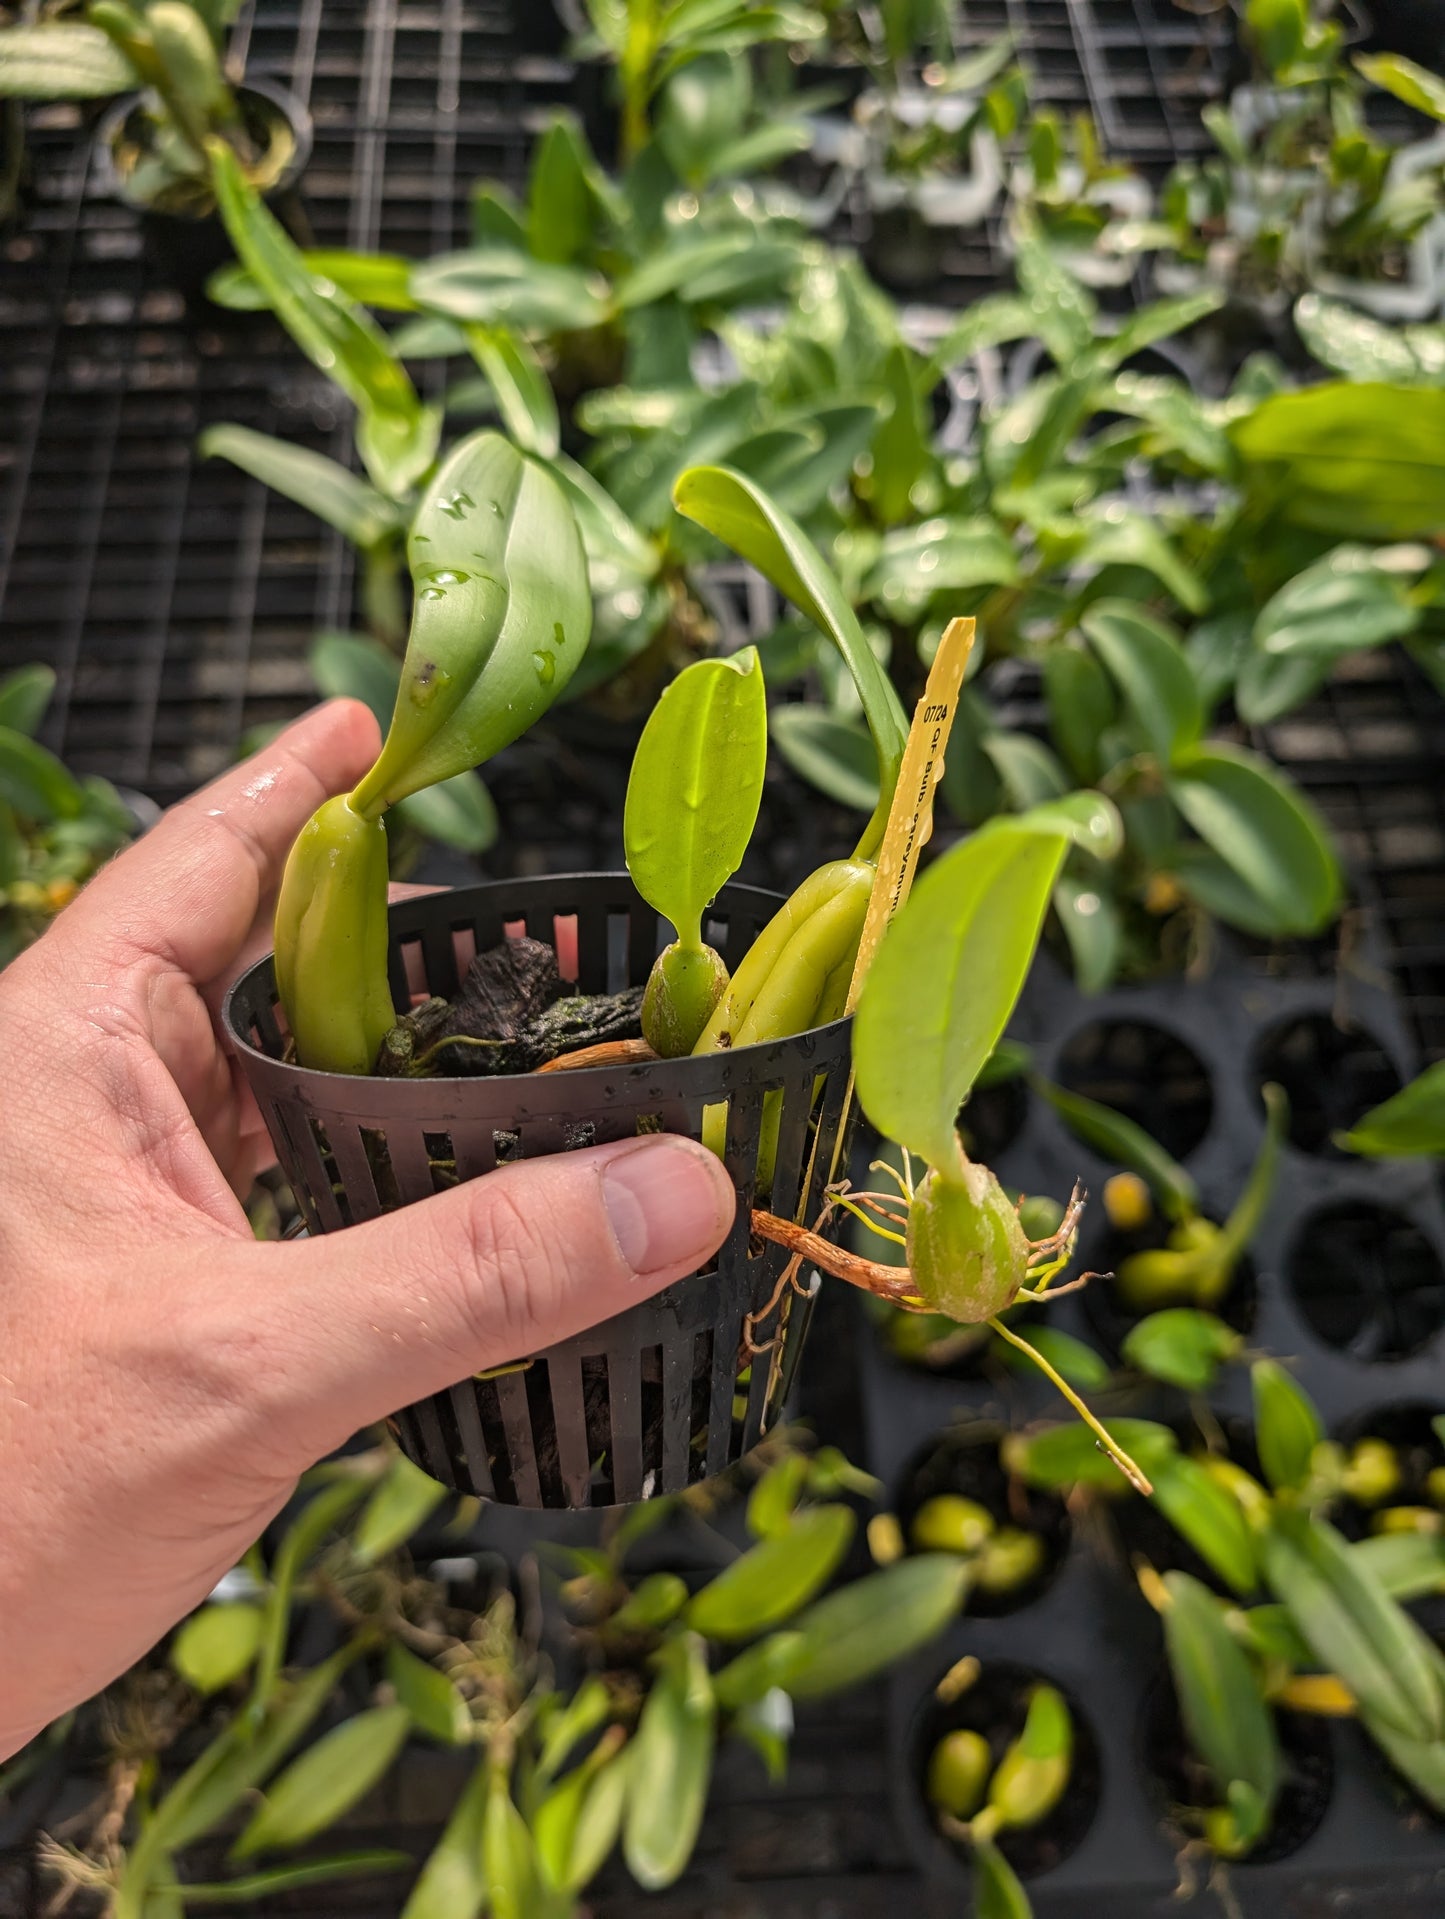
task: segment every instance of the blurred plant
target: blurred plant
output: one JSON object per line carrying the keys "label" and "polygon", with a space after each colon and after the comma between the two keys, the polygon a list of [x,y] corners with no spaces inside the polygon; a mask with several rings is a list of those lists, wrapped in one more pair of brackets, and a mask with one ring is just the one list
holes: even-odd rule
{"label": "blurred plant", "polygon": [[[1130,1311],[1154,1313],[1165,1307],[1216,1308],[1226,1299],[1240,1261],[1260,1227],[1277,1179],[1282,1145],[1288,1129],[1289,1105],[1281,1087],[1270,1083],[1263,1088],[1266,1124],[1251,1172],[1226,1222],[1220,1226],[1202,1216],[1193,1180],[1139,1125],[1104,1105],[1038,1078],[1033,1084],[1076,1138],[1107,1160],[1133,1174],[1146,1190],[1106,1188],[1106,1203],[1115,1229],[1128,1234],[1149,1226],[1151,1194],[1169,1223],[1164,1245],[1132,1250],[1121,1260],[1114,1283]],[[1199,1335],[1217,1343],[1218,1337],[1196,1318],[1188,1322]],[[1136,1354],[1150,1349],[1148,1339],[1136,1346]],[[1170,1322],[1180,1335],[1185,1322]]]}
{"label": "blurred plant", "polygon": [[1155,235],[1147,222],[1154,200],[1148,184],[1127,165],[1111,160],[1100,147],[1094,123],[1088,115],[1076,113],[1066,127],[1054,112],[1043,108],[1032,115],[1025,130],[1025,160],[1013,167],[1009,190],[1016,205],[1029,210],[1044,240],[1078,279],[1092,286],[1123,286],[1134,275],[1144,244]]}
{"label": "blurred plant", "polygon": [[1363,1116],[1349,1131],[1337,1141],[1346,1150],[1369,1157],[1400,1158],[1445,1158],[1445,1061],[1428,1068],[1394,1096]]}
{"label": "blurred plant", "polygon": [[[1215,1849],[1231,1857],[1245,1853],[1266,1833],[1282,1774],[1271,1708],[1356,1717],[1394,1767],[1435,1811],[1445,1808],[1445,1659],[1403,1605],[1445,1585],[1445,1547],[1434,1527],[1391,1525],[1352,1545],[1324,1517],[1324,1509],[1350,1491],[1375,1496],[1384,1488],[1378,1440],[1347,1452],[1328,1440],[1316,1407],[1279,1363],[1262,1358],[1252,1367],[1255,1447],[1262,1479],[1220,1450],[1186,1455],[1169,1428],[1131,1419],[1108,1422],[1117,1440],[1133,1452],[1154,1480],[1155,1504],[1234,1598],[1221,1601],[1196,1581],[1136,1562],[1142,1590],[1161,1613],[1186,1735],[1215,1783],[1216,1803],[1185,1811]],[[1083,1483],[1116,1496],[1121,1489],[1082,1425],[1011,1437],[1004,1442],[1005,1459],[1027,1482],[1054,1490]],[[1242,1651],[1240,1659],[1225,1652],[1222,1632]]]}
{"label": "blurred plant", "polygon": [[1161,195],[1162,232],[1175,285],[1201,275],[1275,320],[1311,284],[1337,291],[1382,314],[1422,319],[1437,309],[1445,260],[1445,143],[1393,149],[1370,131],[1365,112],[1370,91],[1385,90],[1437,119],[1445,118],[1445,82],[1394,55],[1346,59],[1346,35],[1331,6],[1304,0],[1250,0],[1244,9],[1245,37],[1256,62],[1257,82],[1236,92],[1229,106],[1204,109],[1220,157],[1176,167]]}
{"label": "blurred plant", "polygon": [[214,138],[228,143],[248,181],[262,194],[280,182],[296,155],[296,133],[283,114],[266,101],[239,99],[224,71],[225,33],[238,10],[238,0],[92,0],[81,17],[44,17],[0,25],[0,96],[37,100],[103,98],[138,90],[141,103],[117,128],[112,149],[123,192],[133,203],[167,213],[199,216],[215,206],[207,143]]}
{"label": "blurred plant", "polygon": [[[139,1919],[408,1868],[407,1854],[358,1849],[315,1856],[310,1850],[422,1740],[477,1756],[474,1770],[404,1907],[405,1919],[473,1919],[486,1906],[533,1919],[569,1914],[617,1847],[637,1883],[649,1891],[671,1884],[687,1866],[702,1818],[717,1744],[731,1737],[754,1747],[774,1781],[785,1769],[793,1702],[820,1699],[862,1683],[922,1646],[956,1616],[967,1576],[950,1557],[933,1554],[826,1591],[842,1567],[857,1524],[849,1500],[878,1490],[837,1452],[780,1433],[755,1458],[746,1521],[751,1540],[714,1573],[692,1584],[672,1572],[633,1573],[629,1557],[676,1512],[693,1506],[692,1550],[716,1490],[639,1507],[610,1521],[599,1548],[559,1550],[569,1660],[584,1672],[571,1694],[558,1689],[533,1604],[521,1611],[510,1582],[493,1588],[477,1611],[462,1608],[438,1575],[417,1576],[404,1549],[446,1495],[397,1454],[362,1453],[319,1467],[268,1563],[259,1546],[172,1638],[165,1665],[147,1662],[86,1710],[107,1747],[107,1782],[80,1843],[44,1843],[42,1861],[63,1886],[106,1894],[118,1919]],[[321,1663],[293,1672],[282,1661],[304,1614],[332,1619],[342,1641]],[[189,1859],[225,1833],[236,1875],[197,1884]],[[0,1801],[18,1789],[40,1743],[0,1773]],[[461,1545],[468,1501],[446,1531]],[[170,1752],[194,1755],[178,1774],[166,1762]]]}
{"label": "blurred plant", "polygon": [[[975,1910],[991,1919],[1030,1919],[1032,1908],[1023,1887],[997,1844],[1000,1835],[1034,1828],[1050,1817],[1067,1790],[1072,1772],[1074,1734],[1072,1718],[1063,1695],[1050,1685],[1040,1683],[1030,1691],[1023,1727],[995,1764],[989,1740],[980,1732],[966,1727],[945,1734],[929,1755],[924,1787],[939,1831],[968,1848],[973,1869]],[[950,1701],[960,1696],[953,1675],[946,1676],[942,1689]]]}
{"label": "blurred plant", "polygon": [[37,664],[0,677],[0,967],[35,939],[99,866],[133,837],[137,823],[110,783],[93,776],[79,780],[35,740],[55,686],[55,673]]}

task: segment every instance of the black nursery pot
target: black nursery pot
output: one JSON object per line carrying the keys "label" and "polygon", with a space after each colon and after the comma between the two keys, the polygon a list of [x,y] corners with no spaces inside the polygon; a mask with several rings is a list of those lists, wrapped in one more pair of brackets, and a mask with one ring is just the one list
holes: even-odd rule
{"label": "black nursery pot", "polygon": [[[142,109],[141,96],[126,96],[101,121],[95,144],[96,167],[103,189],[138,209],[147,252],[159,273],[192,303],[203,301],[211,273],[233,261],[234,252],[219,214],[213,209],[200,215],[166,211],[131,200],[116,160],[115,145]],[[255,77],[234,90],[247,127],[261,139],[280,122],[290,128],[294,143],[292,155],[279,179],[263,194],[264,202],[299,246],[311,246],[314,240],[299,185],[314,145],[314,126],[308,109],[298,97],[270,79]]]}
{"label": "black nursery pot", "polygon": [[[700,1139],[705,1107],[728,1104],[725,1162],[737,1190],[738,1213],[728,1238],[707,1267],[583,1334],[399,1411],[394,1426],[406,1455],[448,1487],[521,1507],[567,1509],[631,1503],[712,1477],[753,1449],[775,1418],[793,1381],[812,1303],[791,1291],[754,1334],[761,1356],[747,1349],[744,1320],[770,1302],[788,1259],[780,1247],[752,1242],[749,1224],[767,1094],[782,1095],[769,1206],[793,1217],[807,1181],[806,1218],[820,1206],[843,1116],[851,1055],[848,1020],[781,1041],[703,1057],[533,1075],[417,1080],[354,1077],[307,1070],[284,1061],[272,957],[239,979],[226,1002],[225,1023],[311,1232],[329,1232],[398,1208],[507,1162],[663,1131]],[[471,957],[521,933],[554,945],[564,966],[574,926],[579,992],[614,992],[643,983],[670,931],[622,873],[496,882],[407,900],[389,911],[393,1001],[405,1009],[415,989],[452,996]],[[767,891],[730,884],[710,908],[706,935],[733,969],[781,902]]]}

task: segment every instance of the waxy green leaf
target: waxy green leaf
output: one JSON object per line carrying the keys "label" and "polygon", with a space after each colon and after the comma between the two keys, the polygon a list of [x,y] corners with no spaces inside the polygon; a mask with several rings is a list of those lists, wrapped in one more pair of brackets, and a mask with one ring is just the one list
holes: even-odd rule
{"label": "waxy green leaf", "polygon": [[1439,121],[1445,121],[1445,79],[1404,56],[1394,53],[1353,55],[1354,66],[1372,84],[1391,93],[1410,107]]}
{"label": "waxy green leaf", "polygon": [[512,327],[528,333],[552,334],[587,329],[605,323],[611,310],[606,284],[597,276],[573,266],[539,260],[515,247],[493,245],[436,257],[413,269],[410,290],[419,308],[457,321]]}
{"label": "waxy green leaf", "polygon": [[1081,619],[1082,630],[1110,675],[1153,752],[1167,765],[1180,751],[1196,745],[1204,726],[1203,706],[1188,657],[1174,631],[1127,601],[1103,600],[1092,605]]}
{"label": "waxy green leaf", "polygon": [[260,1647],[264,1620],[263,1609],[251,1603],[229,1602],[208,1604],[193,1614],[179,1627],[170,1649],[170,1662],[186,1682],[205,1696],[232,1684],[249,1670]]}
{"label": "waxy green leaf", "polygon": [[626,1812],[623,1827],[623,1852],[629,1871],[645,1891],[657,1891],[677,1881],[691,1857],[705,1808],[716,1742],[716,1709],[703,1641],[693,1633],[668,1642],[663,1667],[644,1704],[630,1755]]}
{"label": "waxy green leaf", "polygon": [[1254,643],[1268,655],[1284,658],[1303,657],[1328,661],[1412,632],[1421,616],[1409,597],[1409,583],[1431,563],[1428,548],[1375,549],[1351,543],[1337,547],[1294,577],[1266,603],[1255,622]]}
{"label": "waxy green leaf", "polygon": [[[1044,1490],[1057,1490],[1085,1484],[1113,1492],[1127,1490],[1118,1469],[1089,1426],[1082,1421],[1061,1423],[1037,1432],[1009,1437],[1002,1453],[1007,1469]],[[1156,1481],[1172,1456],[1178,1454],[1174,1434],[1164,1425],[1133,1418],[1116,1418],[1102,1422],[1115,1444],[1132,1458],[1147,1477]]]}
{"label": "waxy green leaf", "polygon": [[358,548],[369,549],[399,535],[404,521],[396,506],[386,495],[338,463],[312,450],[238,425],[220,424],[205,431],[196,445],[201,458],[220,457],[313,513]]}
{"label": "waxy green leaf", "polygon": [[1320,364],[1352,380],[1412,384],[1422,381],[1422,365],[1402,332],[1346,303],[1311,292],[1300,297],[1294,308],[1294,323],[1309,352]]}
{"label": "waxy green leaf", "polygon": [[32,738],[40,727],[56,685],[56,673],[48,665],[36,664],[16,669],[0,678],[0,728]]}
{"label": "waxy green leaf", "polygon": [[450,1816],[441,1837],[432,1850],[403,1909],[401,1919],[477,1919],[487,1900],[487,1887],[482,1858],[482,1829],[490,1781],[490,1763],[485,1757],[478,1763]]}
{"label": "waxy green leaf", "polygon": [[1346,1150],[1371,1157],[1445,1157],[1445,1061],[1430,1067],[1390,1099],[1370,1111],[1338,1141]]}
{"label": "waxy green leaf", "polygon": [[1190,1392],[1203,1391],[1212,1384],[1222,1364],[1236,1356],[1243,1346],[1242,1335],[1215,1315],[1192,1308],[1180,1307],[1154,1313],[1137,1322],[1125,1337],[1120,1353],[1127,1363],[1157,1379]]}
{"label": "waxy green leaf", "polygon": [[1257,1448],[1265,1476],[1274,1491],[1303,1489],[1310,1475],[1314,1451],[1326,1434],[1319,1413],[1303,1389],[1275,1360],[1257,1361],[1251,1374]]}
{"label": "waxy green leaf", "polygon": [[563,691],[582,658],[591,629],[592,604],[581,538],[567,498],[547,470],[524,457],[496,433],[482,432],[461,443],[443,463],[417,508],[407,542],[416,591],[412,627],[391,727],[379,759],[352,796],[356,809],[371,812],[486,760],[530,726]]}
{"label": "waxy green leaf", "polygon": [[1313,934],[1330,922],[1339,909],[1342,885],[1337,859],[1322,821],[1305,797],[1276,770],[1245,749],[1218,743],[1177,753],[1167,782],[1169,795],[1192,828],[1238,883],[1238,893],[1216,892],[1212,900],[1197,868],[1181,861],[1177,871],[1181,884],[1211,909],[1217,899],[1232,922],[1265,934]]}
{"label": "waxy green leaf", "polygon": [[775,705],[768,717],[769,735],[789,767],[832,801],[870,815],[877,806],[879,795],[877,757],[871,738],[861,721],[843,718],[821,707],[801,703]]}
{"label": "waxy green leaf", "polygon": [[[414,312],[417,305],[410,292],[410,277],[415,263],[403,256],[336,249],[309,249],[302,251],[301,260],[314,279],[330,283],[361,305],[396,312]],[[244,266],[233,264],[218,269],[207,283],[207,295],[215,304],[236,311],[261,311],[269,309],[269,297],[257,280]]]}
{"label": "waxy green leaf", "polygon": [[1243,1598],[1254,1591],[1258,1583],[1257,1557],[1250,1525],[1239,1502],[1199,1461],[1176,1451],[1147,1469],[1154,1484],[1154,1502],[1167,1520],[1231,1590]]}
{"label": "waxy green leaf", "polygon": [[928,868],[895,918],[868,975],[856,1016],[854,1059],[859,1100],[879,1131],[937,1167],[952,1170],[959,1160],[955,1118],[978,1073],[997,1045],[1027,977],[1055,881],[1071,841],[1081,840],[1105,854],[1112,844],[1109,819],[1071,815],[1064,802],[991,822]]}
{"label": "waxy green leaf", "polygon": [[1445,389],[1398,386],[1377,382],[1332,382],[1274,395],[1232,426],[1230,435],[1245,465],[1250,488],[1261,505],[1275,505],[1293,523],[1354,539],[1425,537],[1445,529]]}
{"label": "waxy green leaf", "polygon": [[819,1699],[858,1686],[929,1642],[960,1613],[970,1576],[968,1566],[952,1554],[917,1554],[851,1583],[817,1601],[794,1621],[796,1640],[789,1657],[786,1675],[774,1681],[797,1700]]}
{"label": "waxy green leaf", "polygon": [[1284,1776],[1283,1760],[1271,1710],[1265,1701],[1251,1663],[1226,1624],[1220,1604],[1204,1586],[1186,1574],[1171,1571],[1163,1579],[1170,1599],[1163,1616],[1166,1646],[1180,1712],[1190,1745],[1211,1771],[1222,1802],[1231,1802],[1230,1787],[1237,1781],[1248,1785],[1259,1823],[1241,1828],[1240,1839],[1249,1846],[1265,1831]]}
{"label": "waxy green leaf", "polygon": [[1358,1701],[1362,1713],[1407,1740],[1440,1742],[1445,1736],[1445,1691],[1431,1645],[1414,1621],[1384,1591],[1365,1561],[1355,1558],[1341,1536],[1323,1520],[1278,1505],[1261,1540],[1262,1565],[1269,1585],[1283,1602],[1323,1668],[1336,1674]]}
{"label": "waxy green leaf", "polygon": [[695,662],[664,690],[643,731],[633,760],[624,813],[624,843],[629,871],[641,896],[673,924],[682,943],[695,947],[701,940],[701,913],[740,866],[754,827],[762,795],[767,749],[766,685],[755,648],[748,648],[733,657]]}
{"label": "waxy green leaf", "polygon": [[677,511],[701,525],[766,576],[837,645],[854,678],[878,756],[881,797],[858,849],[860,858],[870,856],[880,843],[907,736],[907,723],[893,685],[866,640],[854,612],[821,555],[795,521],[746,478],[723,467],[692,467],[682,474],[672,490]]}
{"label": "waxy green leaf", "polygon": [[7,24],[0,30],[0,97],[40,100],[73,100],[109,97],[136,87],[139,78],[134,67],[106,33],[82,21],[53,21]]}
{"label": "waxy green leaf", "polygon": [[398,1703],[405,1708],[417,1729],[447,1745],[456,1746],[468,1741],[472,1723],[465,1699],[445,1673],[413,1652],[397,1639],[387,1647],[386,1664],[387,1678],[396,1692]]}
{"label": "waxy green leaf", "polygon": [[814,1597],[838,1568],[855,1532],[855,1518],[847,1506],[817,1506],[795,1514],[785,1528],[748,1551],[714,1578],[693,1600],[687,1610],[687,1625],[708,1638],[727,1642],[749,1638],[783,1623]]}
{"label": "waxy green leaf", "polygon": [[0,724],[0,800],[23,818],[39,824],[80,817],[85,805],[84,791],[62,762],[25,733]]}
{"label": "waxy green leaf", "polygon": [[560,449],[560,425],[556,402],[548,376],[536,354],[523,335],[507,328],[466,323],[462,329],[468,348],[486,376],[507,433],[522,451],[546,462],[556,459]]}
{"label": "waxy green leaf", "polygon": [[242,1859],[268,1849],[299,1846],[334,1823],[384,1775],[403,1745],[411,1725],[410,1713],[402,1704],[369,1709],[342,1723],[315,1743],[266,1789],[264,1800],[231,1849],[231,1858]]}

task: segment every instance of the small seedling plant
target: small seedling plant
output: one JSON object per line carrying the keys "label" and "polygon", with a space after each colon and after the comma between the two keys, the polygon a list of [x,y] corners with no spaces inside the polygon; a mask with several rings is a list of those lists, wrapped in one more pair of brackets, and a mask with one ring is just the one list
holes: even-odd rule
{"label": "small seedling plant", "polygon": [[[1252,1365],[1256,1475],[1220,1450],[1185,1454],[1170,1428],[1132,1419],[1109,1423],[1154,1479],[1156,1506],[1207,1565],[1213,1585],[1137,1562],[1142,1591],[1164,1620],[1167,1652],[1186,1739],[1214,1784],[1212,1803],[1178,1808],[1178,1818],[1223,1858],[1244,1857],[1268,1834],[1285,1774],[1275,1710],[1355,1718],[1395,1769],[1436,1813],[1445,1808],[1445,1660],[1405,1605],[1442,1588],[1442,1547],[1433,1512],[1386,1504],[1400,1481],[1394,1448],[1369,1436],[1346,1449],[1327,1439],[1317,1408],[1289,1372],[1273,1359]],[[1004,1442],[1010,1467],[1035,1485],[1104,1484],[1087,1460],[1093,1437],[1082,1427],[1062,1427]],[[1353,1543],[1325,1515],[1341,1499],[1403,1515]]]}
{"label": "small seedling plant", "polygon": [[[1041,1683],[1029,1692],[1023,1727],[997,1760],[984,1732],[966,1727],[946,1733],[932,1748],[926,1767],[925,1791],[939,1832],[967,1849],[972,1864],[976,1910],[992,1919],[1029,1919],[1033,1910],[1021,1883],[997,1843],[1001,1835],[1024,1832],[1040,1825],[1054,1812],[1070,1784],[1075,1733],[1067,1702],[1057,1688]],[[968,1656],[946,1675],[935,1693],[943,1704],[952,1704],[977,1680],[978,1661]]]}
{"label": "small seedling plant", "polygon": [[139,205],[170,214],[201,215],[214,209],[209,142],[224,141],[247,179],[262,193],[280,182],[295,154],[295,132],[278,112],[251,120],[225,71],[225,35],[239,7],[234,0],[95,0],[75,16],[0,25],[0,96],[32,100],[97,99],[139,91],[140,107],[116,137],[115,158],[125,196]]}

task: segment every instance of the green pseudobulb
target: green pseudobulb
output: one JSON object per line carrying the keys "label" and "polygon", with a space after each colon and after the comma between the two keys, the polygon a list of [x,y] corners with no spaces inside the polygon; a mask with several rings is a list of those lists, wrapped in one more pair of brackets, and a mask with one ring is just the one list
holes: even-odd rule
{"label": "green pseudobulb", "polygon": [[947,1176],[935,1166],[921,1183],[910,1206],[907,1233],[908,1262],[917,1292],[930,1308],[963,1323],[980,1323],[1007,1309],[1026,1280],[1031,1247],[1016,1212],[992,1171],[961,1157]]}
{"label": "green pseudobulb", "polygon": [[644,995],[641,1019],[643,1037],[661,1058],[677,1058],[691,1054],[729,983],[729,972],[719,953],[707,945],[690,946],[678,941],[668,945],[653,966]]}
{"label": "green pseudobulb", "polygon": [[[370,1073],[383,1038],[396,1021],[387,975],[388,858],[386,829],[379,818],[367,819],[353,809],[345,795],[326,802],[301,831],[288,858],[279,895],[275,925],[277,989],[287,1013],[298,1060],[333,1072]],[[322,990],[308,990],[314,980]]]}

